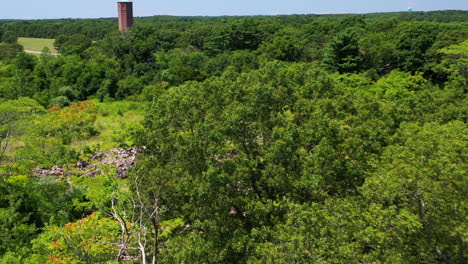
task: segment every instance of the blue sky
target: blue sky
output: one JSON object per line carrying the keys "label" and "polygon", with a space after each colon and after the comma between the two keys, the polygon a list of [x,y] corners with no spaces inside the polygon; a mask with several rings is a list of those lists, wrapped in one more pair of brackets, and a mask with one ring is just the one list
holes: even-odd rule
{"label": "blue sky", "polygon": [[[422,11],[455,9],[468,10],[468,0],[324,0],[320,1],[312,0],[232,0],[171,0],[167,1],[157,0],[134,0],[134,9],[135,16],[169,15],[206,16],[233,15],[262,15],[315,13],[316,14],[341,13],[359,13],[405,11],[411,6],[415,11]],[[0,19],[31,19],[54,18],[84,18],[117,17],[116,0],[2,0],[0,11]]]}

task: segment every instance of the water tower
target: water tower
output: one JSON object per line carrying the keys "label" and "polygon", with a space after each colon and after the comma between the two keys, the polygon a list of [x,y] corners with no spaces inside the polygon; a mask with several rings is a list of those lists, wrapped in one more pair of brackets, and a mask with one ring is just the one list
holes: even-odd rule
{"label": "water tower", "polygon": [[129,29],[133,24],[133,2],[131,1],[119,1],[118,4],[118,13],[119,17],[118,20],[119,26],[119,30],[122,32],[127,32]]}

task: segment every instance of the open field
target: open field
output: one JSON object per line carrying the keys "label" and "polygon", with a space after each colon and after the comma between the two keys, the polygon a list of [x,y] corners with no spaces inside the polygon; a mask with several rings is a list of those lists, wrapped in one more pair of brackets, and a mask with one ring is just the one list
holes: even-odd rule
{"label": "open field", "polygon": [[23,46],[25,50],[40,52],[45,48],[43,47],[48,47],[50,52],[53,53],[57,53],[57,51],[54,47],[54,43],[55,39],[32,38],[31,38],[24,38],[20,37],[17,42]]}

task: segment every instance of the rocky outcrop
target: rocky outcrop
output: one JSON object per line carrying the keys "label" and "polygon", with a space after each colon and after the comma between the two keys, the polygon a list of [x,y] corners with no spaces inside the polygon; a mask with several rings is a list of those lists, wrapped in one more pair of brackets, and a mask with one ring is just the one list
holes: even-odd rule
{"label": "rocky outcrop", "polygon": [[[109,165],[113,166],[116,170],[117,177],[122,178],[128,178],[128,170],[134,165],[136,161],[136,157],[140,149],[135,147],[134,148],[124,149],[119,148],[100,153],[95,155],[90,158],[90,165],[86,164],[80,164],[82,168],[79,170],[85,171],[89,171],[97,173],[98,169],[100,165]],[[88,166],[82,166],[86,165]]]}
{"label": "rocky outcrop", "polygon": [[64,175],[63,168],[62,166],[54,166],[50,169],[49,169],[41,167],[36,167],[33,171],[33,175],[38,177],[51,175],[52,176],[60,177]]}
{"label": "rocky outcrop", "polygon": [[114,168],[116,171],[116,177],[121,178],[127,178],[129,169],[136,163],[138,153],[140,152],[141,148],[134,147],[126,149],[118,148],[103,152],[93,155],[88,161],[80,160],[75,165],[66,170],[61,166],[55,166],[50,169],[38,167],[33,170],[33,176],[40,177],[49,175],[57,177],[69,176],[70,175],[75,174],[92,177],[98,174],[102,173],[110,168]]}

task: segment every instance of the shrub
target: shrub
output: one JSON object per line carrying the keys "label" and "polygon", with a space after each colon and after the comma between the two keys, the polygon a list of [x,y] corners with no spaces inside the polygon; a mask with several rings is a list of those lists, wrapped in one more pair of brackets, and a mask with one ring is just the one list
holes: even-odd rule
{"label": "shrub", "polygon": [[77,99],[78,97],[78,92],[71,87],[69,86],[64,86],[66,87],[61,87],[58,92],[60,96],[64,96],[68,98],[71,101],[73,101]]}
{"label": "shrub", "polygon": [[53,227],[41,234],[39,238],[33,241],[33,247],[36,252],[41,254],[35,254],[32,258],[40,263],[64,263],[68,264],[77,263],[100,263],[115,258],[118,252],[117,242],[119,238],[118,234],[120,227],[118,222],[108,217],[104,218],[97,213],[94,213],[84,218],[75,222],[70,222],[64,228]]}
{"label": "shrub", "polygon": [[42,120],[38,123],[40,134],[61,138],[64,144],[68,144],[75,139],[87,139],[97,134],[97,132],[93,126],[97,116],[96,111],[96,107],[92,101],[86,101],[88,102],[74,103],[69,107],[63,108],[58,104],[53,105],[49,110],[49,114]]}
{"label": "shrub", "polygon": [[66,96],[59,96],[50,100],[50,104],[53,108],[53,106],[57,106],[62,107],[69,106],[71,102],[70,101]]}

